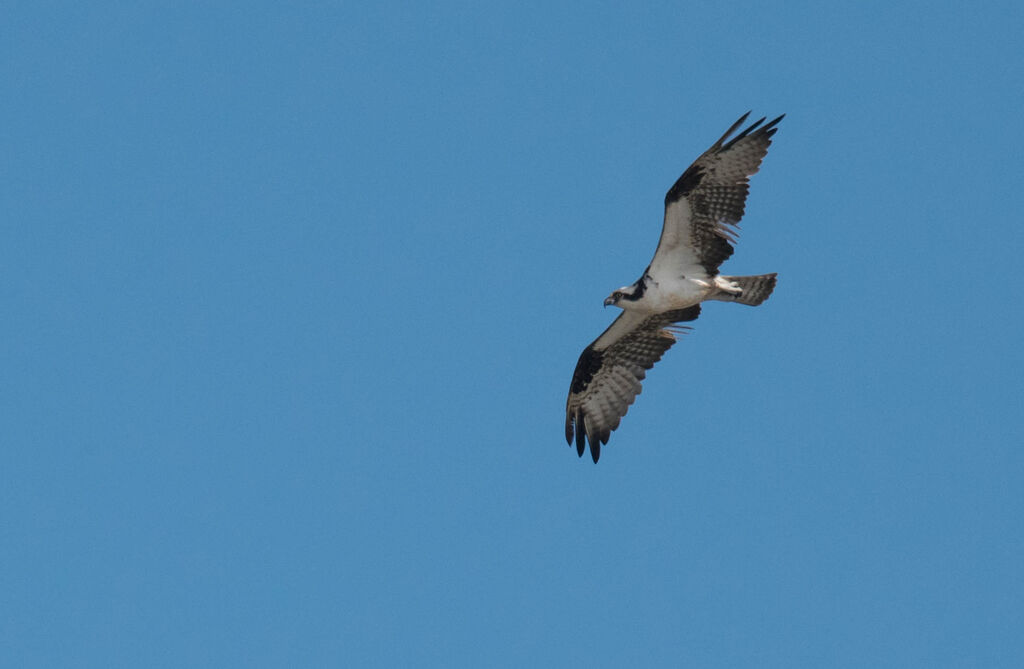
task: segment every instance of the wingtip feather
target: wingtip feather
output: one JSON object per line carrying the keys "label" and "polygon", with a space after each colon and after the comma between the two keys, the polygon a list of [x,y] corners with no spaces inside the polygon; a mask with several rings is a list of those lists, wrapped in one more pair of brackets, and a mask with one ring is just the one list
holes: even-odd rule
{"label": "wingtip feather", "polygon": [[577,452],[579,457],[582,457],[586,446],[586,434],[585,421],[581,420],[581,415],[577,413],[575,417],[576,436],[575,434]]}

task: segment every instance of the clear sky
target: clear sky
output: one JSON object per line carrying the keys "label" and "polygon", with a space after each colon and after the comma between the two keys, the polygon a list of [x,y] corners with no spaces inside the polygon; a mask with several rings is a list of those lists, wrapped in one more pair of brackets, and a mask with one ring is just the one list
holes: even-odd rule
{"label": "clear sky", "polygon": [[[1020,273],[1024,239],[1024,6],[1019,2],[799,3],[211,3],[15,3],[0,26],[0,227],[0,664],[9,667],[684,667],[1024,667],[1024,314]],[[693,159],[744,112],[785,118],[753,187],[729,274],[780,273],[777,291],[763,307],[708,304],[694,330],[658,364],[596,466],[563,442],[564,401],[578,353],[617,315],[601,303],[611,290],[635,280],[655,251],[665,191]]]}

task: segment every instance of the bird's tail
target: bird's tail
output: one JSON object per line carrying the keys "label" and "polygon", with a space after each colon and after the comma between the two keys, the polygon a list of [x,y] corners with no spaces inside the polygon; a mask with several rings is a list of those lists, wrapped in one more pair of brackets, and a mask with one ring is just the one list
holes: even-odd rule
{"label": "bird's tail", "polygon": [[776,272],[753,276],[721,276],[717,278],[733,284],[739,288],[738,293],[730,290],[719,290],[710,299],[733,302],[753,306],[759,305],[769,298],[776,284],[777,276]]}

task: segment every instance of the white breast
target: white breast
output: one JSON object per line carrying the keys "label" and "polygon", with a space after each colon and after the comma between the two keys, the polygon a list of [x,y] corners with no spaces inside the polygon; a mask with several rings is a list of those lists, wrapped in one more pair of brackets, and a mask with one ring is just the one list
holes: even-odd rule
{"label": "white breast", "polygon": [[712,281],[705,278],[688,278],[657,281],[648,278],[646,288],[642,298],[636,301],[622,300],[617,304],[625,309],[652,313],[660,313],[671,310],[686,308],[703,301],[714,288]]}

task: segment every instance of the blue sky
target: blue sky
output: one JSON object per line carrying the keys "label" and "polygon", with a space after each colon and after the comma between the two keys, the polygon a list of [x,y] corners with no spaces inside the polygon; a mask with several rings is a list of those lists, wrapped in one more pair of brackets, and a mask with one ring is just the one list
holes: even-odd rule
{"label": "blue sky", "polygon": [[[0,305],[0,434],[0,663],[10,667],[378,666],[1013,667],[1024,665],[1024,434],[1021,288],[1024,13],[1019,3],[592,3],[401,3],[22,3],[7,10],[2,31]],[[600,305],[610,290],[633,281],[654,253],[664,192],[692,160],[749,108],[757,116],[787,113],[753,189],[729,274],[780,273],[778,289],[763,307],[708,304],[693,332],[664,357],[595,467],[563,442],[564,400],[577,355],[616,315]]]}

